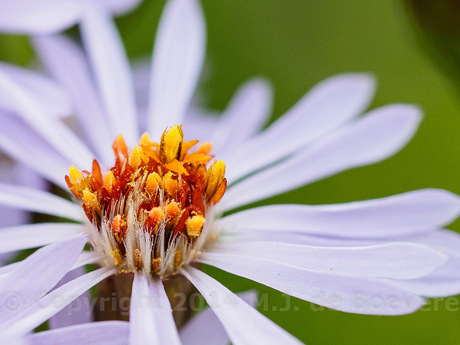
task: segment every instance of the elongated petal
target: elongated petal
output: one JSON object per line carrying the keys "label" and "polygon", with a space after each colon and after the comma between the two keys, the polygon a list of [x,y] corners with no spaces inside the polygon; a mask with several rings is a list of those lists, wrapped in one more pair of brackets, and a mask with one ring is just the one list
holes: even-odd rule
{"label": "elongated petal", "polygon": [[[25,310],[54,287],[71,268],[80,254],[87,240],[86,236],[82,235],[76,238],[62,242],[57,243],[41,248],[22,262],[1,284],[0,289],[0,299],[3,305],[0,309],[0,322],[3,323]],[[20,236],[16,239],[20,242]]]}
{"label": "elongated petal", "polygon": [[103,101],[111,123],[112,124],[114,133],[123,135],[129,145],[133,145],[138,139],[137,117],[135,105],[134,90],[132,75],[123,45],[114,25],[107,12],[102,10],[96,6],[88,6],[81,25],[81,31],[84,44],[88,53]]}
{"label": "elongated petal", "polygon": [[0,65],[0,88],[3,99],[10,99],[9,105],[15,104],[15,112],[48,142],[52,145],[54,149],[60,153],[69,160],[75,163],[75,165],[83,167],[91,166],[93,155],[79,138],[67,127],[61,122],[46,115],[34,101],[34,97],[29,94],[20,84],[5,73]]}
{"label": "elongated petal", "polygon": [[[180,329],[180,338],[183,345],[202,345],[203,343],[217,345],[227,345],[231,342],[221,323],[211,308],[207,307],[195,316]],[[248,292],[237,294],[244,301],[254,308],[257,300],[257,293],[254,291],[248,291]],[[202,331],[206,329],[206,333]]]}
{"label": "elongated petal", "polygon": [[53,215],[79,221],[84,221],[84,216],[81,209],[78,205],[47,192],[20,186],[16,186],[9,184],[4,184],[0,183],[0,203],[10,207],[14,207],[29,211]]}
{"label": "elongated petal", "polygon": [[361,74],[343,74],[326,79],[309,92],[284,115],[266,130],[223,158],[228,164],[227,178],[231,183],[250,173],[275,162],[303,147],[358,115],[368,106],[374,94],[375,82],[371,75]]}
{"label": "elongated petal", "polygon": [[[62,87],[52,82],[52,81],[36,72],[18,67],[10,64],[0,63],[1,69],[14,80],[19,83],[34,99],[35,103],[40,106],[43,111],[50,116],[57,118],[70,115],[72,114],[73,108],[69,95],[63,91]],[[4,106],[8,106],[8,100],[2,100]],[[14,110],[15,106],[12,106],[10,110]]]}
{"label": "elongated petal", "polygon": [[122,14],[126,12],[130,11],[136,7],[140,4],[142,0],[91,0],[98,5],[103,7],[109,11],[114,14]]}
{"label": "elongated petal", "polygon": [[447,262],[447,256],[420,244],[400,243],[393,243],[364,247],[341,247],[337,248],[331,247],[321,247],[269,242],[251,242],[247,243],[222,241],[211,252],[232,254],[270,260],[321,272],[331,272],[339,274],[385,278],[411,279],[421,277],[426,275]]}
{"label": "elongated petal", "polygon": [[367,116],[332,134],[310,146],[283,162],[254,175],[228,189],[223,207],[228,210],[240,206],[294,189],[348,169],[366,165],[380,161],[396,153],[407,143],[414,134],[421,118],[419,109],[413,106],[405,105],[391,105],[375,110]]}
{"label": "elongated petal", "polygon": [[272,107],[272,91],[270,85],[265,80],[259,79],[255,79],[249,81],[242,85],[225,110],[213,135],[212,141],[213,145],[213,152],[219,156],[223,152],[239,145],[258,132],[269,118]]}
{"label": "elongated petal", "polygon": [[223,228],[229,232],[240,232],[241,228],[248,229],[268,231],[295,232],[323,236],[332,236],[344,238],[356,238],[360,239],[369,238],[390,238],[428,231],[438,227],[442,227],[452,222],[460,214],[460,197],[447,191],[432,189],[425,189],[379,199],[342,204],[313,206],[303,205],[273,205],[255,208],[236,213],[220,220]]}
{"label": "elongated petal", "polygon": [[222,323],[234,345],[247,344],[301,344],[298,340],[268,319],[214,279],[202,272],[189,266],[186,271],[182,269],[181,273],[187,277],[203,296]]}
{"label": "elongated petal", "polygon": [[205,45],[205,26],[202,12],[198,0],[172,0],[167,3],[161,18],[155,42],[152,64],[149,115],[149,131],[154,139],[159,139],[166,127],[183,124],[185,113],[195,88],[204,59]]}
{"label": "elongated petal", "polygon": [[127,322],[117,321],[107,321],[103,322],[91,323],[70,327],[37,333],[26,337],[26,345],[47,345],[51,344],[56,345],[79,345],[86,344],[109,345],[125,345],[128,340],[129,325]]}
{"label": "elongated petal", "polygon": [[31,0],[16,0],[12,1],[4,1],[0,2],[0,31],[18,34],[46,34],[60,31],[75,24],[82,14],[82,1],[68,0],[43,0],[39,1]]}
{"label": "elongated petal", "polygon": [[7,252],[37,247],[71,238],[84,233],[83,225],[79,224],[61,223],[43,223],[39,224],[33,224],[9,227],[0,229],[0,252]]}
{"label": "elongated petal", "polygon": [[12,319],[0,326],[0,339],[6,338],[14,336],[23,335],[29,332],[66,306],[73,300],[99,282],[115,272],[114,270],[105,267],[86,274],[56,289],[38,301],[33,305]]}
{"label": "elongated petal", "polygon": [[[91,296],[88,290],[86,291],[66,307],[51,317],[48,322],[50,329],[56,329],[76,325],[89,323],[93,321],[91,306]],[[57,288],[79,277],[83,276],[86,272],[85,268],[81,266],[68,272],[59,282],[55,288]]]}
{"label": "elongated petal", "polygon": [[68,172],[68,168],[70,165],[69,161],[64,158],[48,143],[42,138],[23,121],[18,117],[2,111],[0,111],[0,116],[3,125],[0,128],[0,149],[11,157],[33,170],[38,174],[61,187],[67,188],[64,177]]}
{"label": "elongated petal", "polygon": [[148,281],[144,274],[138,273],[134,277],[130,311],[130,327],[129,344],[134,345],[138,344],[153,345],[161,344],[159,340],[159,332],[154,315],[153,302],[149,297],[150,293]]}
{"label": "elongated petal", "polygon": [[383,281],[372,278],[352,277],[330,273],[309,271],[301,268],[269,260],[225,254],[211,253],[204,253],[198,258],[200,262],[214,266],[229,272],[255,281],[268,286],[295,297],[330,308],[346,312],[375,315],[400,315],[414,312],[425,304],[423,298]]}
{"label": "elongated petal", "polygon": [[92,79],[87,61],[81,47],[64,36],[56,35],[35,37],[33,43],[46,69],[58,82],[64,86],[71,96],[75,104],[78,117],[77,118],[81,125],[92,146],[101,158],[102,157],[107,165],[110,163],[113,158],[111,147],[111,143],[118,134],[113,131],[108,121]]}

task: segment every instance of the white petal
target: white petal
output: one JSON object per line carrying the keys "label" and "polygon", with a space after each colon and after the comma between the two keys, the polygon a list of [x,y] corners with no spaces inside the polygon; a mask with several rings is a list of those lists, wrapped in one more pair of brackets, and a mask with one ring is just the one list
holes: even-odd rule
{"label": "white petal", "polygon": [[149,131],[153,139],[159,140],[164,130],[168,127],[183,124],[185,113],[195,88],[204,59],[205,45],[205,26],[202,12],[198,0],[170,0],[166,5],[161,18],[156,37],[152,63],[149,115]]}
{"label": "white petal", "polygon": [[135,105],[134,90],[132,75],[122,42],[117,32],[114,24],[111,20],[108,13],[95,6],[88,5],[81,24],[82,39],[87,50],[103,101],[107,112],[109,116],[113,131],[116,135],[122,134],[129,145],[133,145],[138,139],[137,117]]}
{"label": "white petal", "polygon": [[80,345],[84,344],[103,345],[125,345],[128,340],[129,325],[127,322],[117,321],[105,321],[103,322],[91,323],[55,330],[40,332],[26,337],[27,345],[47,345],[51,344],[56,345]]}
{"label": "white petal", "polygon": [[[48,321],[50,329],[54,329],[88,323],[93,321],[91,306],[91,296],[88,290],[86,291],[65,308],[60,311],[51,317],[49,321]],[[58,283],[55,288],[57,288],[79,277],[83,276],[87,271],[81,266],[68,272]]]}
{"label": "white petal", "polygon": [[79,120],[86,135],[97,153],[103,158],[106,164],[111,163],[113,156],[111,148],[111,144],[114,139],[119,133],[113,133],[110,125],[107,119],[90,73],[89,67],[85,56],[81,48],[75,43],[63,35],[52,35],[50,36],[42,36],[34,38],[33,43],[46,69],[59,83],[63,85],[72,97],[75,105]]}
{"label": "white petal", "polygon": [[281,163],[256,174],[229,188],[223,201],[223,207],[227,210],[253,202],[297,188],[345,170],[378,162],[396,153],[407,143],[414,134],[421,118],[419,109],[415,106],[403,105],[390,105],[373,111],[363,118],[333,133],[296,154]]}
{"label": "white petal", "polygon": [[54,149],[78,166],[85,167],[91,166],[93,155],[79,138],[67,127],[61,122],[46,115],[34,101],[34,98],[17,82],[8,76],[0,66],[0,88],[3,99],[8,98],[10,101],[9,106],[13,105],[16,107],[15,112],[20,116],[38,133],[52,145]]}
{"label": "white petal", "polygon": [[13,1],[4,1],[0,2],[0,31],[18,34],[45,34],[60,31],[74,25],[82,13],[82,1],[68,0],[15,0]]}
{"label": "white petal", "polygon": [[309,92],[283,116],[267,129],[259,135],[233,151],[227,156],[223,157],[228,166],[226,176],[229,181],[233,182],[250,173],[277,161],[299,149],[361,113],[369,104],[374,94],[375,82],[371,76],[366,74],[343,74],[326,79]]}
{"label": "white petal", "polygon": [[[207,307],[196,315],[180,329],[180,338],[183,345],[202,345],[203,343],[215,345],[227,345],[231,342],[221,323],[211,308]],[[257,293],[254,291],[247,291],[249,292],[237,294],[244,301],[254,308],[257,300]],[[207,330],[204,333],[203,330]]]}
{"label": "white petal", "polygon": [[297,267],[268,260],[224,254],[210,253],[202,253],[198,259],[200,262],[211,265],[231,273],[250,279],[301,299],[330,308],[346,312],[375,315],[400,315],[414,312],[425,304],[422,298],[388,283],[374,278],[353,277],[321,272],[313,272]]}
{"label": "white petal", "polygon": [[231,233],[252,230],[274,231],[303,233],[312,235],[362,239],[381,238],[392,238],[432,230],[437,227],[443,227],[456,219],[460,212],[460,197],[447,191],[432,189],[425,189],[379,199],[342,204],[313,206],[305,205],[273,205],[254,208],[236,213],[224,218],[219,221],[225,231]]}
{"label": "white petal", "polygon": [[71,238],[83,233],[84,233],[84,228],[82,224],[60,223],[42,223],[40,224],[33,224],[3,228],[0,229],[0,252],[7,252],[37,247]]}
{"label": "white petal", "polygon": [[[34,98],[34,102],[41,107],[42,111],[51,116],[57,118],[70,115],[72,114],[73,108],[69,95],[58,85],[36,72],[26,69],[20,68],[16,66],[3,63],[0,63],[1,69],[11,78],[17,82]],[[5,100],[2,100],[7,107],[9,99]],[[11,108],[5,110],[15,110],[14,104]]]}
{"label": "white petal", "polygon": [[151,279],[149,286],[149,295],[144,297],[150,298],[154,309],[152,310],[158,332],[159,343],[161,344],[180,345],[181,343],[177,329],[173,318],[172,309],[161,280]]}
{"label": "white petal", "polygon": [[130,326],[129,345],[135,345],[139,344],[148,345],[155,345],[160,344],[157,325],[153,310],[153,301],[148,297],[150,293],[147,279],[143,273],[137,273],[134,277],[131,299],[130,314]]}
{"label": "white petal", "polygon": [[29,332],[70,303],[73,300],[107,277],[116,272],[106,267],[84,275],[66,284],[51,292],[36,303],[20,314],[9,321],[0,326],[0,339],[3,337],[10,337],[16,335],[22,335]]}
{"label": "white petal", "polygon": [[36,172],[45,178],[63,188],[67,188],[64,177],[68,172],[68,167],[72,164],[64,158],[49,144],[25,123],[21,119],[16,116],[0,111],[0,119],[4,126],[0,126],[0,146],[1,150],[13,158]]}
{"label": "white petal", "polygon": [[231,150],[234,147],[241,144],[260,130],[267,121],[270,115],[272,108],[272,92],[270,84],[262,79],[253,79],[242,85],[225,110],[213,135],[212,141],[213,145],[213,152],[218,156],[227,150]]}
{"label": "white petal", "polygon": [[78,221],[84,221],[84,215],[81,208],[77,205],[63,198],[54,195],[48,192],[20,186],[16,186],[9,184],[4,184],[0,183],[0,203],[10,207],[14,207],[29,211],[53,215]]}
{"label": "white petal", "polygon": [[217,281],[204,273],[192,267],[188,267],[187,270],[181,270],[181,273],[187,277],[203,296],[222,323],[234,345],[251,344],[302,344],[298,340],[253,308]]}
{"label": "white petal", "polygon": [[447,262],[447,256],[420,244],[402,243],[389,243],[380,245],[363,247],[322,247],[270,242],[226,242],[222,241],[211,249],[211,253],[222,253],[241,256],[245,256],[275,261],[281,263],[301,267],[309,270],[339,274],[381,278],[412,279],[422,277],[426,275]]}
{"label": "white petal", "polygon": [[[41,248],[27,258],[12,272],[8,276],[0,285],[0,300],[2,303],[2,308],[0,308],[0,323],[3,323],[25,310],[52,289],[70,269],[80,254],[87,240],[86,236],[82,235],[76,238],[62,242],[57,243]],[[19,237],[16,241],[21,241]]]}

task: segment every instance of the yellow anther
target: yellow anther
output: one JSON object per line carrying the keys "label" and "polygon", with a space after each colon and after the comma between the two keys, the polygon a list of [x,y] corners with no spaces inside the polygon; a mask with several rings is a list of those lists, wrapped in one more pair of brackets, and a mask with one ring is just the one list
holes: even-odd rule
{"label": "yellow anther", "polygon": [[162,180],[158,173],[154,172],[148,175],[146,182],[146,190],[151,194],[155,193],[160,185],[161,185]]}
{"label": "yellow anther", "polygon": [[183,141],[183,133],[181,127],[176,125],[170,129],[165,131],[162,136],[160,146],[160,159],[162,163],[169,163],[175,159],[180,159],[181,148]]}
{"label": "yellow anther", "polygon": [[158,207],[154,207],[149,211],[149,215],[150,223],[152,226],[156,226],[162,221],[165,219],[165,214],[162,208]]}
{"label": "yellow anther", "polygon": [[194,238],[199,237],[201,233],[202,228],[206,220],[202,215],[195,215],[193,216],[188,218],[185,223],[188,236]]}
{"label": "yellow anther", "polygon": [[152,261],[152,272],[156,273],[160,270],[161,258],[153,258]]}
{"label": "yellow anther", "polygon": [[84,176],[82,172],[73,165],[69,168],[69,175],[71,183],[74,185],[78,184],[83,180]]}
{"label": "yellow anther", "polygon": [[210,200],[222,182],[224,178],[225,174],[225,163],[221,160],[217,161],[214,161],[206,172],[205,177],[205,191],[207,199]]}
{"label": "yellow anther", "polygon": [[85,189],[83,192],[83,199],[84,203],[87,207],[91,209],[95,209],[98,208],[99,204],[96,192],[92,193],[89,189]]}
{"label": "yellow anther", "polygon": [[166,208],[166,215],[168,219],[173,219],[179,215],[180,213],[180,209],[179,204],[173,201],[169,203]]}
{"label": "yellow anther", "polygon": [[103,187],[108,191],[106,192],[111,193],[115,182],[115,177],[112,171],[108,171],[105,175],[103,179]]}
{"label": "yellow anther", "polygon": [[212,143],[210,142],[204,142],[198,147],[196,153],[200,153],[205,155],[209,155],[211,153],[212,149]]}
{"label": "yellow anther", "polygon": [[135,170],[137,170],[142,163],[146,161],[147,158],[146,158],[144,153],[141,147],[139,146],[135,146],[132,151],[129,158],[129,165]]}
{"label": "yellow anther", "polygon": [[173,174],[170,170],[164,177],[163,182],[165,191],[171,196],[178,192],[179,188],[179,182],[178,180],[173,178]]}
{"label": "yellow anther", "polygon": [[150,140],[149,134],[146,132],[144,133],[143,133],[139,141],[139,145],[142,146],[151,146],[153,144]]}

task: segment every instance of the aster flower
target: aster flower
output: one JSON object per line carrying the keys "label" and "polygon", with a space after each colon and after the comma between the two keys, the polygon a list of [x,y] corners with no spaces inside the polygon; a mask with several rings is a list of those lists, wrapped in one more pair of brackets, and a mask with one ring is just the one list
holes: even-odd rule
{"label": "aster flower", "polygon": [[[65,298],[58,308],[110,275],[116,274],[115,279],[129,281],[133,277],[129,339],[132,344],[180,343],[193,337],[181,338],[175,326],[164,284],[186,277],[204,297],[234,344],[273,343],[294,344],[299,342],[200,269],[200,264],[208,264],[277,289],[287,294],[341,311],[365,314],[396,315],[413,312],[424,304],[423,296],[444,296],[460,292],[460,277],[454,268],[459,259],[455,246],[458,236],[441,228],[455,219],[460,211],[460,201],[457,196],[442,190],[422,190],[377,200],[330,206],[278,205],[259,207],[226,215],[236,208],[304,185],[344,170],[377,162],[397,152],[413,135],[420,120],[420,111],[416,106],[397,104],[376,109],[361,117],[373,94],[373,79],[367,75],[349,74],[333,77],[318,85],[281,118],[261,133],[257,133],[267,117],[267,86],[260,81],[247,84],[237,95],[218,123],[197,115],[185,117],[204,57],[204,26],[200,7],[195,1],[171,0],[167,4],[159,26],[154,52],[147,124],[148,134],[140,135],[131,73],[114,27],[106,10],[95,5],[87,8],[81,21],[81,32],[91,68],[79,47],[63,37],[56,36],[35,38],[35,45],[50,74],[67,90],[74,103],[84,140],[60,121],[46,113],[26,85],[32,72],[5,65],[0,66],[0,103],[4,127],[0,128],[0,145],[8,154],[32,168],[56,185],[70,189],[78,201],[74,203],[42,191],[0,184],[0,202],[28,210],[59,216],[79,223],[36,224],[4,229],[0,232],[0,252],[53,245],[72,238],[87,238],[92,249],[81,253],[79,264],[97,263],[101,268],[73,280],[59,288]],[[216,146],[187,139],[196,128],[213,130]],[[30,331],[43,320],[31,315],[26,323],[6,323],[3,327],[18,332]],[[68,265],[73,260],[66,260],[53,249],[48,256]],[[17,269],[7,265],[3,270],[7,277]],[[28,314],[19,314],[15,320],[24,319]]]}

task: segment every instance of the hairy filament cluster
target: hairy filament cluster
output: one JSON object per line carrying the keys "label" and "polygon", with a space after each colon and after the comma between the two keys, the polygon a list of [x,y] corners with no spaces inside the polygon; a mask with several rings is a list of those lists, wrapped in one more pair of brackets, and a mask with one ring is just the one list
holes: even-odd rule
{"label": "hairy filament cluster", "polygon": [[146,275],[155,274],[163,277],[176,273],[178,268],[188,263],[199,254],[201,248],[206,243],[213,220],[212,207],[219,202],[226,190],[225,165],[223,161],[215,161],[209,164],[213,157],[210,153],[212,148],[211,143],[203,143],[193,152],[189,153],[199,140],[184,142],[181,126],[174,126],[163,133],[160,143],[152,142],[147,133],[143,134],[138,145],[129,151],[122,136],[118,136],[112,145],[115,156],[115,164],[103,175],[98,161],[93,161],[92,171],[81,171],[72,166],[66,179],[69,188],[81,203],[84,211],[92,225],[89,230],[91,243],[94,249],[104,255],[104,264],[117,266],[121,272],[143,271]]}

